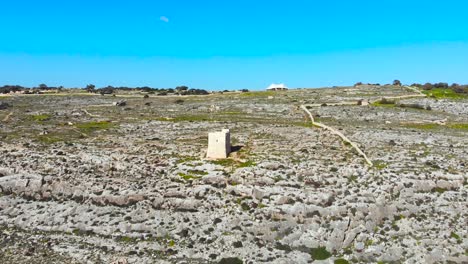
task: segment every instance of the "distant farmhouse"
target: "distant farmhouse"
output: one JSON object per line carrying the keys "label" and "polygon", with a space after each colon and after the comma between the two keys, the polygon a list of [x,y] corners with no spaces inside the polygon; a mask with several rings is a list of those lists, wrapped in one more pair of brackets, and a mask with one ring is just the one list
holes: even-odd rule
{"label": "distant farmhouse", "polygon": [[282,84],[272,84],[266,89],[269,91],[273,91],[288,90],[288,88],[285,84],[281,83]]}

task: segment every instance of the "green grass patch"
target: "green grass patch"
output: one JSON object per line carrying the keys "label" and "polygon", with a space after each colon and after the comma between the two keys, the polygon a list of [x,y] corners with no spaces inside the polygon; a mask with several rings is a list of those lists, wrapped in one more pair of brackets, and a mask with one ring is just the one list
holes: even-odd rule
{"label": "green grass patch", "polygon": [[357,182],[358,176],[353,175],[349,177],[348,178],[348,182],[351,182],[349,183],[353,182]]}
{"label": "green grass patch", "polygon": [[245,113],[238,111],[227,111],[223,112],[218,112],[215,114],[222,115],[235,115],[233,116],[240,115],[245,115]]}
{"label": "green grass patch", "polygon": [[41,135],[32,135],[31,138],[40,143],[47,144],[51,144],[59,142],[72,142],[84,138],[85,136],[78,131],[65,127],[67,128],[62,128],[51,131],[47,134]]}
{"label": "green grass patch", "polygon": [[382,98],[382,99],[371,104],[372,106],[387,107],[395,107],[395,103],[397,103],[393,100],[391,100],[384,98]]}
{"label": "green grass patch", "polygon": [[256,166],[256,163],[252,161],[248,160],[250,161],[242,162],[237,166],[241,168],[250,167]]}
{"label": "green grass patch", "polygon": [[384,104],[377,102],[371,104],[372,106],[381,107],[387,107],[392,108],[390,107],[395,107],[395,104]]}
{"label": "green grass patch", "polygon": [[468,130],[468,123],[453,123],[448,125],[446,125],[450,128],[460,130]]}
{"label": "green grass patch", "polygon": [[117,243],[118,242],[131,243],[135,243],[139,240],[136,238],[126,236],[123,236],[116,238]]}
{"label": "green grass patch", "polygon": [[381,160],[377,160],[373,161],[373,167],[378,170],[382,170],[388,166],[388,164]]}
{"label": "green grass patch", "polygon": [[468,123],[452,123],[445,126],[433,123],[428,123],[424,124],[420,123],[406,123],[401,125],[405,126],[404,127],[421,130],[433,130],[443,128],[445,127],[450,129],[457,130],[468,130]]}
{"label": "green grass patch", "polygon": [[32,115],[31,118],[31,119],[38,122],[42,122],[50,120],[51,117],[53,117],[49,114],[40,114],[36,115]]}
{"label": "green grass patch", "polygon": [[441,194],[447,191],[447,189],[439,187],[436,187],[432,189],[432,192],[436,192]]}
{"label": "green grass patch", "polygon": [[183,163],[188,162],[199,160],[200,159],[195,157],[189,156],[180,156],[176,163],[179,164]]}
{"label": "green grass patch", "polygon": [[422,91],[425,94],[432,98],[441,99],[462,99],[468,97],[465,95],[459,94],[454,91],[450,89],[435,88],[435,89],[428,90]]}
{"label": "green grass patch", "polygon": [[178,175],[182,178],[187,181],[199,179],[202,177],[200,176],[199,176],[183,173],[178,173]]}
{"label": "green grass patch", "polygon": [[460,240],[461,238],[459,235],[454,232],[451,232],[450,237],[456,239],[456,240]]}
{"label": "green grass patch", "polygon": [[247,211],[250,210],[250,206],[243,200],[247,200],[250,198],[246,197],[242,197],[244,198],[238,198],[236,201],[237,204],[240,205],[243,211]]}
{"label": "green grass patch", "polygon": [[237,165],[238,162],[232,159],[221,159],[217,160],[212,160],[211,163],[218,165],[220,165],[226,167],[231,167]]}
{"label": "green grass patch", "polygon": [[345,259],[342,258],[334,260],[334,264],[349,264],[349,261]]}
{"label": "green grass patch", "polygon": [[234,186],[238,185],[239,183],[231,179],[229,179],[228,182],[229,185]]}
{"label": "green grass patch", "polygon": [[331,257],[331,253],[327,251],[325,247],[320,247],[316,248],[312,248],[310,252],[311,255],[314,260],[325,260]]}
{"label": "green grass patch", "polygon": [[227,159],[212,160],[211,163],[225,167],[239,168],[243,168],[256,166],[256,163],[250,160],[248,160],[244,162],[242,162],[235,160],[227,158]]}
{"label": "green grass patch", "polygon": [[405,218],[405,216],[401,215],[395,215],[394,217],[394,221],[398,221]]}
{"label": "green grass patch", "polygon": [[64,138],[56,136],[50,135],[41,135],[37,137],[37,140],[42,143],[47,144],[51,144],[59,142],[64,141]]}
{"label": "green grass patch", "polygon": [[108,121],[101,121],[97,122],[90,122],[77,124],[76,126],[81,132],[86,133],[94,132],[94,131],[110,129],[116,127],[117,125]]}
{"label": "green grass patch", "polygon": [[305,127],[309,128],[314,127],[314,126],[311,121],[306,121],[308,122],[292,122],[291,124],[295,126]]}
{"label": "green grass patch", "polygon": [[436,129],[440,127],[440,125],[432,123],[423,124],[415,123],[406,123],[408,124],[403,124],[403,126],[410,128],[422,130],[431,130]]}

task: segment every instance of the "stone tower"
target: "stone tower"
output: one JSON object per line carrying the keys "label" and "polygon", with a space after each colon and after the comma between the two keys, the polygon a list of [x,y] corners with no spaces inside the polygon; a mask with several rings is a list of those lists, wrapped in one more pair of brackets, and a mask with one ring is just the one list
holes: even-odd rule
{"label": "stone tower", "polygon": [[207,158],[212,159],[222,159],[227,158],[227,157],[231,151],[230,134],[230,133],[229,129],[224,129],[220,132],[215,132],[209,133],[208,138],[208,143]]}

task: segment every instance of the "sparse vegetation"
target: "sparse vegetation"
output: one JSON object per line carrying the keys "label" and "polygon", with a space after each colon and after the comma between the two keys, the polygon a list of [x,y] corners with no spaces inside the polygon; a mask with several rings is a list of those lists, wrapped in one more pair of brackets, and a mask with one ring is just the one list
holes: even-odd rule
{"label": "sparse vegetation", "polygon": [[448,127],[453,129],[462,130],[468,130],[468,123],[451,123],[453,124],[449,124]]}
{"label": "sparse vegetation", "polygon": [[461,237],[459,235],[452,231],[450,235],[450,237],[451,237],[457,240],[461,240]]}
{"label": "sparse vegetation", "polygon": [[327,251],[325,247],[319,247],[317,248],[312,248],[310,252],[311,255],[314,260],[323,260],[327,259],[331,257],[331,253]]}
{"label": "sparse vegetation", "polygon": [[429,90],[425,90],[422,92],[430,97],[438,99],[461,99],[467,96],[464,95],[459,93],[457,93],[453,90],[449,89],[436,88],[434,89]]}
{"label": "sparse vegetation", "polygon": [[388,166],[386,162],[381,160],[377,160],[373,161],[373,165],[375,169],[376,168],[378,170],[382,170]]}
{"label": "sparse vegetation", "polygon": [[334,260],[334,264],[349,264],[349,261],[345,259],[342,258]]}
{"label": "sparse vegetation", "polygon": [[199,170],[188,170],[188,173],[195,175],[202,175],[200,176],[208,175],[208,172]]}
{"label": "sparse vegetation", "polygon": [[231,257],[227,258],[223,258],[217,263],[220,264],[243,264],[243,262],[240,258],[236,257]]}
{"label": "sparse vegetation", "polygon": [[59,142],[64,141],[64,138],[56,136],[50,135],[41,135],[37,137],[37,140],[42,143],[49,144],[51,144]]}
{"label": "sparse vegetation", "polygon": [[201,176],[191,175],[193,174],[178,173],[178,175],[182,178],[187,181],[199,179],[201,178]]}
{"label": "sparse vegetation", "polygon": [[109,122],[110,121],[100,121],[96,122],[91,122],[76,124],[76,126],[81,132],[85,133],[89,133],[100,130],[104,130],[113,128],[117,126],[117,124]]}
{"label": "sparse vegetation", "polygon": [[252,167],[256,165],[256,163],[250,160],[243,162],[241,162],[238,166],[238,167],[243,168],[248,167]]}
{"label": "sparse vegetation", "polygon": [[436,187],[432,189],[432,192],[436,192],[441,194],[447,191],[447,189],[439,187]]}
{"label": "sparse vegetation", "polygon": [[371,104],[374,106],[378,106],[391,107],[395,107],[395,105],[396,101],[394,100],[390,100],[386,98],[382,98],[382,99]]}
{"label": "sparse vegetation", "polygon": [[440,125],[433,123],[424,123],[426,124],[420,123],[407,123],[403,125],[409,128],[423,130],[431,130],[436,129],[440,127]]}
{"label": "sparse vegetation", "polygon": [[277,95],[281,93],[281,91],[257,91],[253,92],[254,91],[250,92],[244,92],[240,95],[242,96],[249,97],[264,97],[273,96]]}
{"label": "sparse vegetation", "polygon": [[[143,258],[151,262],[176,260],[185,254],[187,261],[218,263],[223,257],[238,256],[234,261],[271,263],[279,258],[310,259],[342,264],[364,261],[362,256],[382,245],[402,250],[398,262],[404,262],[418,250],[426,254],[426,247],[436,252],[446,247],[455,261],[463,255],[463,213],[458,208],[465,198],[460,190],[467,186],[464,176],[464,132],[468,129],[464,99],[434,101],[423,97],[386,104],[387,108],[332,104],[340,101],[371,100],[383,97],[391,98],[415,92],[390,85],[378,87],[365,84],[357,87],[271,92],[273,100],[267,98],[268,93],[260,92],[245,96],[240,92],[218,93],[208,96],[157,97],[154,91],[143,92],[115,90],[116,98],[89,93],[57,96],[19,95],[1,97],[11,107],[0,111],[0,131],[0,194],[9,214],[2,218],[5,228],[17,225],[25,226],[22,238],[15,237],[19,232],[0,232],[4,243],[0,251],[0,262],[15,263],[4,258],[11,251],[18,255],[31,254],[30,260],[40,255],[36,241],[46,246],[51,242],[50,255],[60,242],[68,246],[59,253],[78,252],[90,262],[112,261],[116,248],[120,248],[122,257],[138,261]],[[311,113],[325,124],[341,132],[361,147],[372,161],[373,167],[368,168],[350,147],[336,136],[323,129],[311,129],[298,105],[309,105]],[[233,151],[226,160],[205,159],[208,133],[230,128]],[[295,243],[290,239],[306,234],[320,242],[321,247]],[[434,106],[432,111],[401,108],[399,102]],[[360,234],[345,248],[340,248],[350,233],[359,229]],[[343,240],[334,241],[330,235],[343,226]],[[122,99],[129,103],[117,108],[111,104]],[[384,259],[381,253],[375,252],[370,261]],[[404,248],[401,240],[406,240],[417,246]],[[201,252],[196,260],[190,259],[189,252]],[[434,209],[434,202],[444,204],[444,210]],[[40,262],[53,262],[47,254]],[[34,232],[41,228],[60,231]],[[50,119],[31,116],[49,114]],[[95,252],[100,252],[101,260],[93,258]],[[223,248],[223,254],[209,248]],[[167,94],[183,93],[185,88]],[[148,99],[143,98],[146,93],[155,95]],[[176,99],[183,99],[185,103],[175,104]],[[8,208],[9,201],[15,207],[13,211]],[[365,220],[365,229],[358,225]]]}
{"label": "sparse vegetation", "polygon": [[39,114],[37,115],[33,115],[32,114],[31,119],[38,122],[42,122],[50,120],[52,116],[49,114]]}

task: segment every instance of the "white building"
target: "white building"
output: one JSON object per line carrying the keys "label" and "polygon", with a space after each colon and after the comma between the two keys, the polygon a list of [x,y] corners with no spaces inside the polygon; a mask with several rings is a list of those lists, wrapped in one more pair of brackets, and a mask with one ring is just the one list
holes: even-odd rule
{"label": "white building", "polygon": [[288,87],[283,83],[279,83],[281,84],[272,84],[266,89],[271,91],[284,90],[288,90]]}

